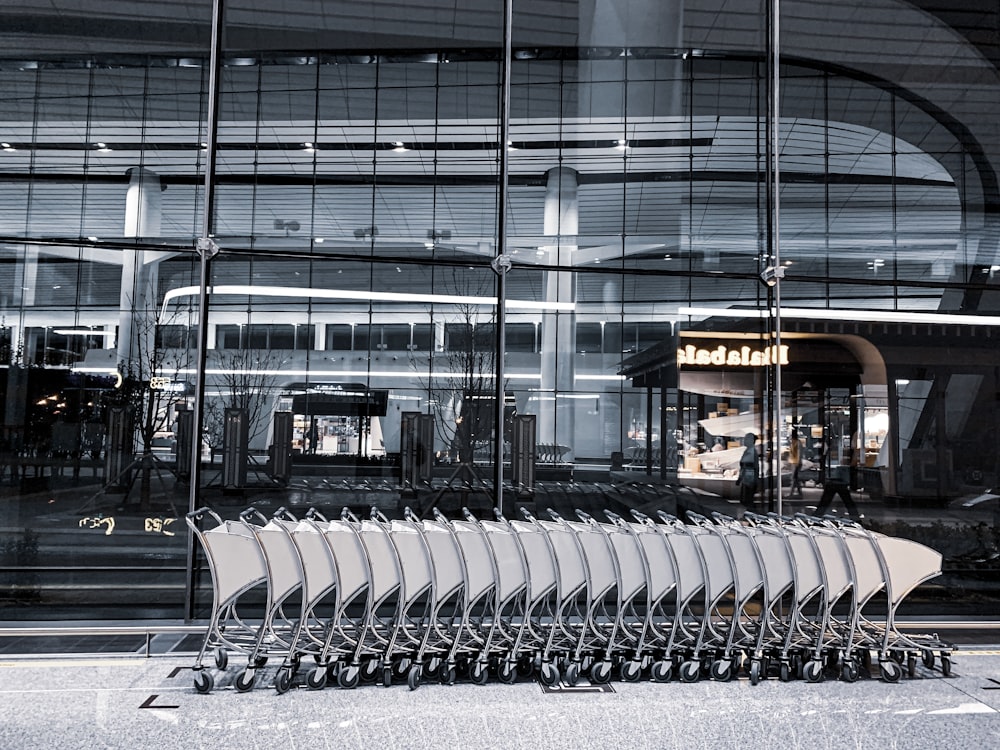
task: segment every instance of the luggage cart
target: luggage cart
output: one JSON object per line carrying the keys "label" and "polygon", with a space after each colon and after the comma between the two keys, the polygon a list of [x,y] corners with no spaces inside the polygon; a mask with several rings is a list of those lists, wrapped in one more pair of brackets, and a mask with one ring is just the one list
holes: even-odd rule
{"label": "luggage cart", "polygon": [[[631,510],[636,521],[628,522],[621,519],[616,521],[633,536],[640,545],[648,574],[649,587],[647,597],[648,603],[641,627],[644,637],[645,646],[651,653],[650,677],[655,682],[666,682],[671,679],[674,669],[673,651],[680,620],[678,613],[682,610],[681,591],[677,559],[664,534],[660,532],[649,517],[636,510]],[[613,520],[619,517],[614,514],[604,511]]]}
{"label": "luggage cart", "polygon": [[[515,529],[499,512],[495,511],[496,521],[484,520],[475,524],[485,536],[495,564],[496,602],[484,652],[484,654],[497,653],[497,677],[503,683],[509,684],[515,682],[519,673],[530,674],[533,668],[532,639],[537,637],[531,629],[532,587],[544,599],[551,579],[554,586],[555,576],[554,569],[529,569],[526,548]],[[476,520],[465,510],[469,524]]]}
{"label": "luggage cart", "polygon": [[[639,533],[629,527],[621,517],[608,510],[604,510],[612,526],[597,523],[584,514],[604,534],[618,563],[619,573],[619,602],[615,626],[617,630],[612,636],[612,646],[621,659],[620,676],[624,682],[635,682],[641,679],[646,662],[653,659],[649,625],[653,601],[652,595],[653,587],[652,572]],[[620,642],[613,639],[620,632]],[[637,605],[641,605],[642,613],[637,610]]]}
{"label": "luggage cart", "polygon": [[[940,574],[942,555],[936,551],[912,541],[874,533],[853,522],[841,521],[839,525],[859,575],[859,590],[856,603],[860,631],[865,636],[861,645],[864,654],[866,647],[877,650],[880,676],[887,682],[896,682],[902,677],[904,662],[909,676],[915,676],[916,661],[919,654],[925,667],[932,669],[939,658],[942,675],[950,677],[952,664],[952,646],[942,641],[935,635],[906,635],[897,630],[895,618],[902,600],[917,586]],[[885,625],[881,627],[866,614],[865,608],[880,591],[886,596]],[[876,561],[870,575],[862,578],[865,558]]]}
{"label": "luggage cart", "polygon": [[771,660],[778,664],[778,677],[783,682],[788,682],[791,678],[790,634],[795,625],[785,615],[786,608],[793,618],[798,611],[795,605],[796,573],[794,556],[784,533],[771,519],[746,511],[742,516],[747,525],[733,523],[734,528],[751,537],[755,546],[759,551],[767,584],[767,593],[761,626],[761,639],[759,644],[763,662],[756,664],[751,660],[749,673],[751,682],[767,677]]}
{"label": "luggage cart", "polygon": [[[206,556],[212,581],[213,601],[207,631],[194,665],[194,687],[200,693],[208,693],[214,688],[214,676],[202,666],[207,652],[213,649],[216,668],[226,671],[230,650],[249,657],[257,648],[260,627],[251,624],[239,611],[244,599],[252,592],[256,594],[263,592],[266,607],[270,582],[266,562],[254,535],[240,522],[224,520],[209,508],[203,507],[186,515],[186,522],[198,540]],[[207,517],[216,524],[211,528],[203,529],[202,525]]]}
{"label": "luggage cart", "polygon": [[[317,665],[307,676],[307,686],[314,689],[322,688],[332,678],[342,688],[355,688],[360,680],[360,651],[364,648],[367,620],[366,614],[356,615],[351,611],[367,612],[372,585],[372,575],[368,557],[356,524],[346,519],[330,521],[315,509],[309,509],[303,523],[322,539],[332,562],[334,582],[328,604],[330,615],[325,621],[317,617],[317,633],[307,629],[306,636],[320,648],[316,658]],[[307,582],[311,576],[307,565]],[[311,553],[320,556],[319,550]],[[302,558],[307,559],[305,551]]]}

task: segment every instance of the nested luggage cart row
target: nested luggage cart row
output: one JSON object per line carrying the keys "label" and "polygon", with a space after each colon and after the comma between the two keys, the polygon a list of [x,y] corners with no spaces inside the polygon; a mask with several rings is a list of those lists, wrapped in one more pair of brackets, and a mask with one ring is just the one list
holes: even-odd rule
{"label": "nested luggage cart row", "polygon": [[605,523],[580,512],[570,521],[549,510],[547,521],[522,511],[523,518],[479,520],[466,511],[462,520],[420,519],[407,509],[403,520],[390,520],[375,509],[363,520],[346,510],[331,521],[312,509],[300,520],[282,508],[269,519],[252,507],[229,521],[205,507],[186,516],[207,557],[214,587],[210,624],[194,667],[196,690],[209,693],[216,679],[206,660],[224,673],[234,652],[242,663],[232,682],[238,691],[251,690],[268,661],[281,659],[272,682],[280,694],[290,689],[300,671],[309,689],[403,680],[414,690],[426,679],[512,682],[533,675],[544,684],[641,680],[694,682],[704,677],[726,681],[744,673],[752,683],[771,677],[817,682],[832,673],[851,683],[865,673],[893,682],[922,666],[951,674],[951,648],[933,635],[901,634],[894,621],[901,602],[915,587],[940,573],[941,555],[915,542],[884,536],[843,520],[746,514],[742,522],[716,513],[712,519],[688,512],[689,524],[661,512],[658,522],[634,510],[630,521],[608,511]]}

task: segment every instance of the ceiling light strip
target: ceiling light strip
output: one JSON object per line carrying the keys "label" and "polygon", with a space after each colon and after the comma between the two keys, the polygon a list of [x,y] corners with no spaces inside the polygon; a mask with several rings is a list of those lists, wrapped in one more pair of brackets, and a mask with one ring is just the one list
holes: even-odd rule
{"label": "ceiling light strip", "polygon": [[[802,319],[831,320],[871,323],[905,323],[974,326],[1000,326],[1000,316],[994,316],[936,313],[926,313],[892,310],[841,310],[825,308],[795,308],[781,307],[781,317]],[[679,307],[678,314],[684,316],[711,317],[724,317],[742,319],[764,319],[774,316],[774,308],[745,309],[702,307]]]}

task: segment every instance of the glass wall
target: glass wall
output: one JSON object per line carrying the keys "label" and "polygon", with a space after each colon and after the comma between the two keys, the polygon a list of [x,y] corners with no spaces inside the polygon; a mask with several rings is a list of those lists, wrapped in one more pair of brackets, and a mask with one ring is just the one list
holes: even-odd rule
{"label": "glass wall", "polygon": [[[11,619],[204,616],[210,592],[200,564],[188,570],[186,512],[207,504],[229,518],[244,508],[402,513],[403,509],[488,512],[497,501],[497,458],[503,462],[501,504],[591,510],[741,511],[740,499],[762,510],[852,513],[874,529],[918,539],[944,553],[946,575],[915,598],[914,611],[996,616],[997,484],[997,181],[997,54],[958,21],[908,3],[781,2],[779,89],[773,89],[772,3],[647,2],[514,4],[511,59],[504,57],[502,6],[482,3],[365,6],[326,2],[322,13],[280,14],[256,0],[227,3],[218,79],[212,77],[212,3],[208,0],[178,8],[145,5],[69,41],[61,33],[78,15],[72,2],[52,2],[34,21],[52,34],[5,33],[0,121],[0,391],[0,566]],[[747,432],[758,445],[762,481],[754,497],[742,497],[735,479]],[[199,254],[207,207],[214,257]],[[203,268],[208,305],[200,316]]]}

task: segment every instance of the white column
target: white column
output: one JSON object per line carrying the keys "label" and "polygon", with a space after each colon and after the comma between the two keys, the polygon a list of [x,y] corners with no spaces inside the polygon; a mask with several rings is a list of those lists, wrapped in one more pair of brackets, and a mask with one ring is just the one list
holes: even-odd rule
{"label": "white column", "polygon": [[[558,397],[574,390],[575,358],[575,313],[547,311],[543,314],[541,329],[541,395],[546,398],[556,394],[556,401],[539,401],[538,426],[538,442],[562,444],[574,449],[574,400]],[[547,238],[552,238],[553,244],[543,249],[548,256],[543,259],[546,263],[572,265],[577,243],[579,224],[577,171],[564,167],[548,170],[547,177],[543,231]],[[548,271],[546,275],[545,302],[576,302],[576,274],[571,271]],[[572,460],[573,452],[563,456],[567,460]]]}
{"label": "white column", "polygon": [[[156,295],[158,255],[142,250],[123,250],[119,310],[119,324],[117,346],[119,366],[124,373],[129,367],[129,361],[136,375],[148,377],[153,373],[141,372],[149,364],[135,361],[140,352],[150,352],[153,345],[154,321],[157,314]],[[150,170],[143,168],[128,169],[130,181],[126,197],[126,206],[123,236],[129,238],[159,237],[160,233],[162,206],[161,196],[162,188],[159,176]]]}

